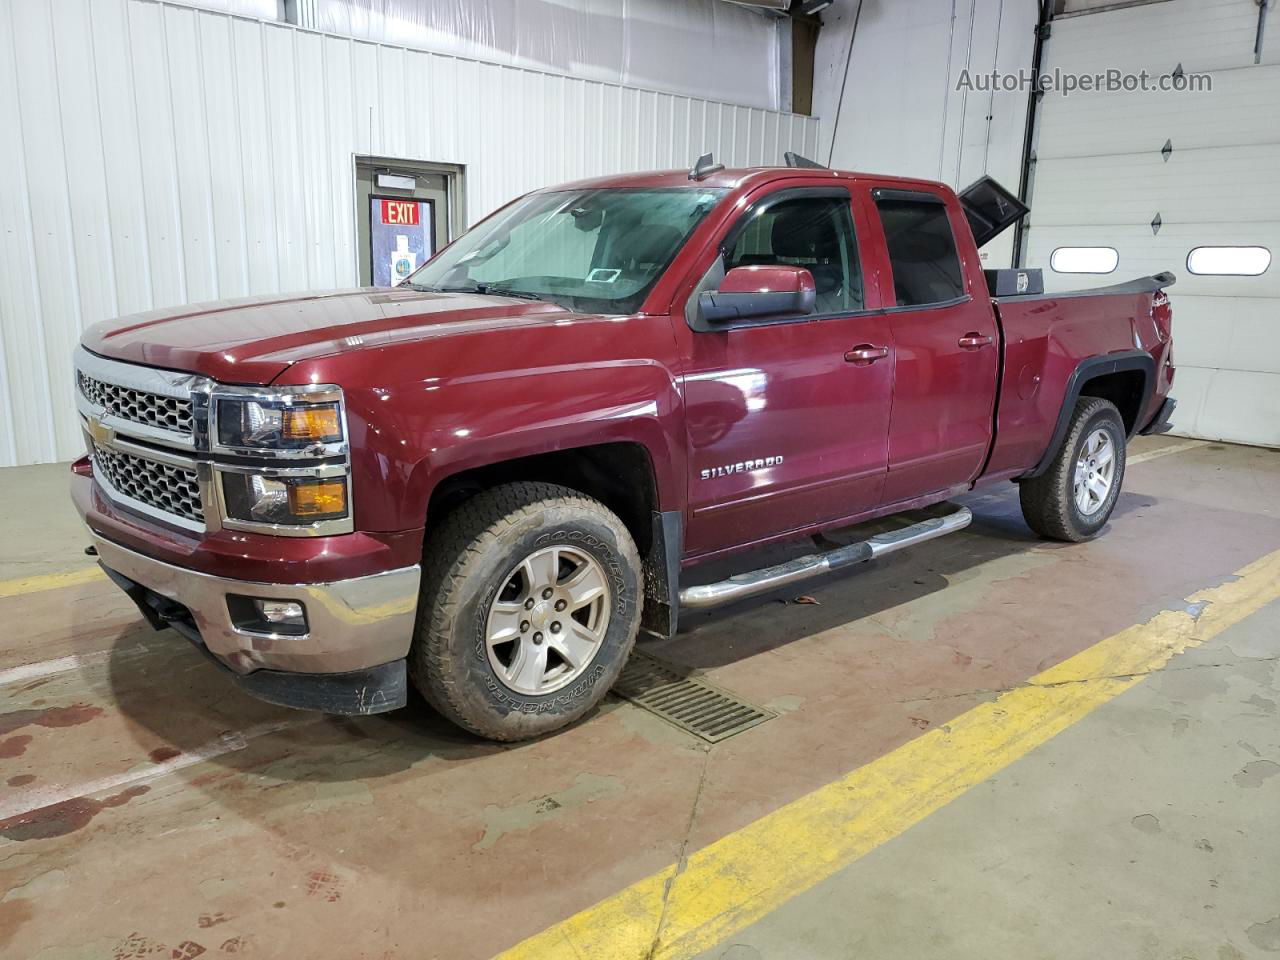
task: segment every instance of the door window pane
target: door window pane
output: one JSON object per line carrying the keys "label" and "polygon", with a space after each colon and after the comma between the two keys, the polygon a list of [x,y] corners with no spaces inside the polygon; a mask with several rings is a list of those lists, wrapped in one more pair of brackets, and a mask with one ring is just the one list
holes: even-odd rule
{"label": "door window pane", "polygon": [[751,213],[726,254],[726,270],[741,266],[787,264],[806,267],[813,276],[816,290],[815,313],[822,314],[857,311],[863,308],[862,282],[851,216],[849,200],[836,197],[795,197],[764,206]]}
{"label": "door window pane", "polygon": [[884,231],[893,274],[897,306],[919,306],[955,300],[965,293],[956,246],[945,206],[941,203],[891,198],[883,198],[876,201]]}

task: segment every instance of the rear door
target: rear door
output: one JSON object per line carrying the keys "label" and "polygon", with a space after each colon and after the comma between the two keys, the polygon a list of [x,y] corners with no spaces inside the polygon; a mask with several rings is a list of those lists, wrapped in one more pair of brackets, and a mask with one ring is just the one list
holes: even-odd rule
{"label": "rear door", "polygon": [[782,262],[807,267],[814,276],[817,293],[816,314],[800,318],[757,318],[695,330],[684,325],[679,331],[686,352],[683,384],[690,449],[690,485],[686,548],[690,555],[713,553],[875,507],[886,470],[888,417],[891,396],[893,351],[887,318],[866,310],[859,243],[864,223],[856,231],[847,187],[779,189],[748,207],[726,231],[717,249],[725,268]]}
{"label": "rear door", "polygon": [[977,477],[990,445],[999,351],[995,318],[985,289],[971,289],[973,275],[981,273],[962,262],[955,237],[967,228],[959,207],[932,190],[872,188],[868,198],[883,241],[878,250],[891,281],[879,286],[897,355],[888,441],[887,477],[880,501],[891,503],[962,485]]}

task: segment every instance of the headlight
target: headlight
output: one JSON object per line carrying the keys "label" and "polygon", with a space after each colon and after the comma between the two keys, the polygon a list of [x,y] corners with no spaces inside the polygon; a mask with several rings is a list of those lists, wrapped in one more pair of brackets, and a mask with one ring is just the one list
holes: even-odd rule
{"label": "headlight", "polygon": [[220,471],[226,517],[231,520],[254,524],[285,525],[310,525],[318,522],[342,519],[349,515],[348,489],[346,476],[319,477],[306,475],[285,476],[262,473],[240,473]]}
{"label": "headlight", "polygon": [[216,442],[223,448],[259,450],[300,451],[315,447],[342,443],[346,439],[340,398],[317,402],[309,396],[276,395],[269,397],[237,396],[233,394],[216,398]]}
{"label": "headlight", "polygon": [[216,458],[213,465],[223,527],[291,536],[310,536],[349,533],[353,528],[350,482],[350,463],[343,393],[337,386],[291,386],[257,389],[218,385],[210,399],[210,447]]}

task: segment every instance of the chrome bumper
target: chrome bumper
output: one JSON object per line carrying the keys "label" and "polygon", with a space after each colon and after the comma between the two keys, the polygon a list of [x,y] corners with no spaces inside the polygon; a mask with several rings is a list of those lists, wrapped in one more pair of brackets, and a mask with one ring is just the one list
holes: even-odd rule
{"label": "chrome bumper", "polygon": [[[408,652],[414,627],[421,569],[416,565],[374,575],[329,583],[296,585],[253,582],[222,578],[168,564],[116,544],[88,530],[103,567],[184,608],[205,649],[235,673],[243,675],[262,669],[295,673],[329,674],[361,670],[404,658]],[[232,620],[226,597],[233,594],[245,597],[297,601],[305,605],[309,632],[303,635],[264,634],[241,629]]]}

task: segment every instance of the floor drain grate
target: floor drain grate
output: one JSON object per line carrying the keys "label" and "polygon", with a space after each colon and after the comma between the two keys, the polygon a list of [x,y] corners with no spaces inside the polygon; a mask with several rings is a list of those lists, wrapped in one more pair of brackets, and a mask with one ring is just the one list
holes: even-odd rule
{"label": "floor drain grate", "polygon": [[671,665],[639,651],[634,651],[614,687],[614,692],[673,724],[709,742],[719,742],[773,718],[776,714],[763,708],[750,704],[699,679],[692,678]]}

